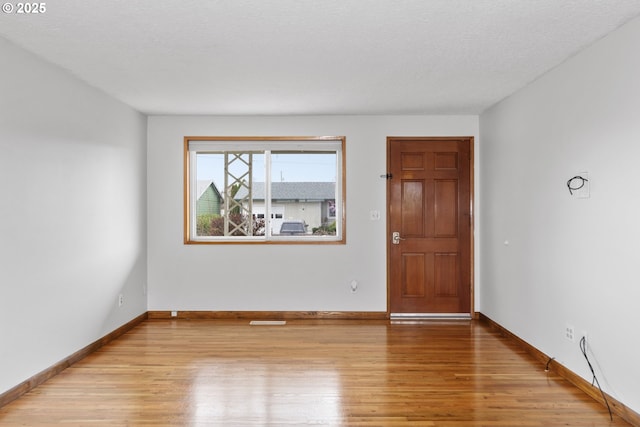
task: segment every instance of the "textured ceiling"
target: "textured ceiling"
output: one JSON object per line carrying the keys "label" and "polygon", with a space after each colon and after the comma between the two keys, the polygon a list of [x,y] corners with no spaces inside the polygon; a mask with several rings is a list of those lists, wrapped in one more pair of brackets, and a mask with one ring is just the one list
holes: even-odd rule
{"label": "textured ceiling", "polygon": [[61,0],[46,2],[47,12],[37,15],[0,14],[0,35],[50,61],[146,114],[476,114],[517,90],[588,45],[640,14],[640,0],[262,0]]}

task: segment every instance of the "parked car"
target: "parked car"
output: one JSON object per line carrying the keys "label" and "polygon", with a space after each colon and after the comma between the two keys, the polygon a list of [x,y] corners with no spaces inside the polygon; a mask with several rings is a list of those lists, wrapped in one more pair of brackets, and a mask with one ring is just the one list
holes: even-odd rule
{"label": "parked car", "polygon": [[306,234],[307,227],[304,221],[298,220],[291,220],[283,222],[280,228],[279,235],[299,235]]}

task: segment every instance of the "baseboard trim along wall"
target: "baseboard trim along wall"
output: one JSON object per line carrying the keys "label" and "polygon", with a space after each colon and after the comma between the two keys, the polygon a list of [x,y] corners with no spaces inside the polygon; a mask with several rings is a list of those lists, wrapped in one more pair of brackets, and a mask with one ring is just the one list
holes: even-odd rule
{"label": "baseboard trim along wall", "polygon": [[332,311],[149,311],[148,314],[149,319],[204,319],[227,320],[297,320],[315,320],[387,320],[390,316],[385,312],[354,312]]}
{"label": "baseboard trim along wall", "polygon": [[134,328],[148,318],[147,312],[142,314],[120,327],[69,356],[48,368],[38,373],[0,395],[0,407],[4,406],[35,388],[49,379],[55,376],[70,366],[109,343],[115,340],[130,330]]}
{"label": "baseboard trim along wall", "polygon": [[[515,342],[528,353],[541,363],[542,366],[548,366],[549,370],[554,372],[574,385],[595,400],[601,403],[606,411],[606,405],[598,388],[561,364],[511,332],[480,312],[478,318],[480,322],[485,322],[502,335]],[[634,426],[640,426],[640,415],[609,395],[605,393],[607,399],[613,413],[619,416]]]}

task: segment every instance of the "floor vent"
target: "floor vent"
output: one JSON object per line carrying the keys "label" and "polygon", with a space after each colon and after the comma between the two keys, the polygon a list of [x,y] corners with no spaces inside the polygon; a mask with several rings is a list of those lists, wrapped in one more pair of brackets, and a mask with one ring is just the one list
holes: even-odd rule
{"label": "floor vent", "polygon": [[286,325],[286,321],[282,320],[252,320],[254,321],[250,321],[250,325],[259,326],[277,326]]}

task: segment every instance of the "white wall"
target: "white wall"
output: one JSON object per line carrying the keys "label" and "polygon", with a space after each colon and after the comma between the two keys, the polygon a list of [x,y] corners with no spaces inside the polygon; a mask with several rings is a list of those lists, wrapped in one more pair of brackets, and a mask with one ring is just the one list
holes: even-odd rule
{"label": "white wall", "polygon": [[[146,118],[140,114],[10,43],[0,38],[0,208],[0,394],[71,354],[146,311],[146,297],[142,291],[146,281]],[[125,304],[117,308],[117,295],[124,293]]]}
{"label": "white wall", "polygon": [[[565,324],[574,325],[578,338],[587,330],[591,357],[604,390],[640,413],[640,335],[637,316],[640,299],[640,279],[638,272],[640,257],[640,205],[638,171],[640,152],[640,20],[636,19],[481,115],[480,124],[482,145],[481,166],[482,215],[481,274],[482,312],[591,382],[591,375],[578,347],[564,338]],[[589,172],[591,198],[579,199],[570,195],[566,185],[568,179],[582,171]]]}
{"label": "white wall", "polygon": [[[406,135],[417,136],[478,136],[478,116],[330,116],[252,117],[174,117],[158,116],[149,118],[148,135],[148,192],[149,310],[209,310],[386,311],[386,181],[379,176],[386,172],[386,137]],[[323,135],[346,136],[347,188],[347,245],[183,245],[183,137],[199,135],[276,136],[314,136]],[[369,210],[380,210],[383,219],[374,222],[369,219]],[[350,291],[349,284],[355,278],[361,285],[355,294]]]}

